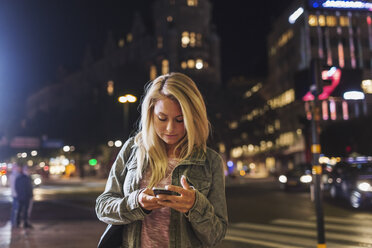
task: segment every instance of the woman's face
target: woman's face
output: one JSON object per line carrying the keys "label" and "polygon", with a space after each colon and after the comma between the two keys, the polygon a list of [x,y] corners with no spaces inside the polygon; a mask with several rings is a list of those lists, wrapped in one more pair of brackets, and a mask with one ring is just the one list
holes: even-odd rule
{"label": "woman's face", "polygon": [[156,133],[165,143],[168,151],[173,151],[173,149],[177,144],[186,134],[186,130],[184,124],[182,111],[180,106],[178,102],[170,99],[171,98],[164,97],[157,101],[154,106],[154,125]]}

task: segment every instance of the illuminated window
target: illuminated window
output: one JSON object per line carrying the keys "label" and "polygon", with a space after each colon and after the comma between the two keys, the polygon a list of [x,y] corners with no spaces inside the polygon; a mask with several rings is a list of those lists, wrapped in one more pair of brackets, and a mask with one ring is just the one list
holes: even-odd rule
{"label": "illuminated window", "polygon": [[196,47],[194,46],[201,47],[202,45],[202,35],[199,33],[184,31],[181,35],[181,44],[183,48],[185,48],[189,46],[192,47]]}
{"label": "illuminated window", "polygon": [[327,16],[326,18],[327,26],[329,26],[333,27],[337,25],[337,20],[335,16]]}
{"label": "illuminated window", "polygon": [[201,47],[202,45],[202,34],[198,33],[196,35],[196,45],[197,47]]}
{"label": "illuminated window", "polygon": [[277,46],[280,47],[284,46],[293,36],[293,30],[291,29],[289,30],[282,35],[279,40]]}
{"label": "illuminated window", "polygon": [[339,66],[342,68],[344,68],[345,64],[344,55],[344,51],[343,46],[341,41],[339,41],[338,46],[338,50],[339,62]]}
{"label": "illuminated window", "polygon": [[126,37],[128,43],[132,42],[133,38],[133,35],[130,33],[128,33]]}
{"label": "illuminated window", "polygon": [[330,100],[330,108],[331,118],[332,120],[336,120],[337,116],[336,109],[336,104],[334,100]]}
{"label": "illuminated window", "polygon": [[163,76],[164,74],[168,74],[169,72],[169,61],[167,59],[163,59],[162,62],[162,72]]}
{"label": "illuminated window", "polygon": [[114,82],[111,80],[107,82],[107,94],[111,96],[112,94],[113,96],[114,90]]}
{"label": "illuminated window", "polygon": [[183,48],[184,46],[184,48],[188,46],[190,42],[189,33],[190,32],[185,31],[182,33],[181,42]]}
{"label": "illuminated window", "polygon": [[120,39],[118,42],[118,47],[122,48],[123,46],[124,48],[125,43],[124,39]]}
{"label": "illuminated window", "polygon": [[182,61],[181,63],[181,67],[182,69],[186,69],[187,68],[187,64],[186,61]]}
{"label": "illuminated window", "polygon": [[189,59],[187,62],[188,69],[189,68],[191,69],[195,67],[195,61],[193,59]]}
{"label": "illuminated window", "polygon": [[275,120],[274,125],[275,129],[278,130],[280,129],[280,120],[276,119],[278,120]]}
{"label": "illuminated window", "polygon": [[319,14],[318,19],[319,26],[325,26],[326,24],[326,20],[324,15],[320,15]]}
{"label": "illuminated window", "polygon": [[349,26],[349,18],[346,16],[340,16],[340,25],[343,26]]}
{"label": "illuminated window", "polygon": [[187,0],[187,5],[190,6],[197,6],[198,4],[198,0]]}
{"label": "illuminated window", "polygon": [[155,65],[151,65],[150,68],[150,80],[154,80],[157,76],[157,70]]}
{"label": "illuminated window", "polygon": [[159,49],[163,48],[163,37],[162,36],[158,36],[157,41],[157,46]]}
{"label": "illuminated window", "polygon": [[295,94],[294,89],[289,89],[280,95],[267,101],[268,105],[273,109],[279,108],[294,102],[295,98]]}
{"label": "illuminated window", "polygon": [[203,68],[203,60],[201,59],[197,59],[195,65],[196,69],[200,70],[201,69]]}
{"label": "illuminated window", "polygon": [[190,32],[190,45],[191,47],[195,47],[196,41],[196,37],[195,32]]}
{"label": "illuminated window", "polygon": [[348,106],[348,105],[346,101],[342,101],[343,118],[344,120],[348,120],[349,119]]}
{"label": "illuminated window", "polygon": [[309,17],[308,22],[310,26],[317,26],[318,24],[317,16],[315,15],[309,15]]}
{"label": "illuminated window", "polygon": [[328,105],[327,101],[322,101],[322,112],[323,120],[328,120],[329,116],[328,111]]}
{"label": "illuminated window", "polygon": [[368,79],[364,80],[363,79],[361,86],[364,92],[364,93],[371,94],[372,94],[372,80]]}

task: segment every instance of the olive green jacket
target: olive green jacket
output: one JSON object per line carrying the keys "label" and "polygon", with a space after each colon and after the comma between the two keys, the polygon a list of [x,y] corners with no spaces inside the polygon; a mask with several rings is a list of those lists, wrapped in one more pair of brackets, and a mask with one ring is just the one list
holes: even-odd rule
{"label": "olive green jacket", "polygon": [[[172,184],[180,186],[181,175],[185,175],[188,181],[196,190],[196,197],[194,205],[186,215],[171,208],[170,224],[169,231],[169,248],[204,247],[212,247],[216,245],[224,238],[227,227],[227,211],[225,195],[225,185],[223,169],[223,159],[214,151],[208,148],[206,152],[202,151],[196,152],[186,160],[180,162],[174,170],[172,174]],[[134,148],[133,137],[124,144],[111,169],[104,192],[96,199],[96,213],[99,219],[107,224],[118,225],[124,225],[123,238],[122,247],[127,247],[140,248],[141,234],[142,221],[147,215],[140,206],[138,200],[138,196],[140,192],[139,183],[136,179],[137,164],[131,155]]]}

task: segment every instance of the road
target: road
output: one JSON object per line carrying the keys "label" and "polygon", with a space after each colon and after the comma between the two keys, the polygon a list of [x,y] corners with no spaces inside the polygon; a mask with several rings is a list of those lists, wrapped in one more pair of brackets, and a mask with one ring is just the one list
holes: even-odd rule
{"label": "road", "polygon": [[[285,192],[280,190],[276,182],[271,179],[258,180],[250,179],[240,184],[228,185],[226,191],[230,223],[226,237],[219,248],[260,247],[316,247],[317,242],[315,220],[315,211],[308,192]],[[0,248],[7,248],[30,247],[95,247],[99,237],[105,228],[104,224],[97,221],[94,211],[95,199],[103,189],[104,183],[88,180],[82,181],[61,181],[35,189],[35,199],[32,216],[33,230],[19,230],[15,232],[10,229],[9,223],[10,203],[11,199],[7,188],[0,188]],[[325,201],[323,205],[325,214],[327,247],[343,248],[350,247],[372,247],[372,210],[355,210],[337,202]]]}

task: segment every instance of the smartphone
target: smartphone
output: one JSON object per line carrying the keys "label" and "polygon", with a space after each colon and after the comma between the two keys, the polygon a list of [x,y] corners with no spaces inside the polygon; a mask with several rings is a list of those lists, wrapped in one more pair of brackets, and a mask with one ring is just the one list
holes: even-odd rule
{"label": "smartphone", "polygon": [[174,195],[179,196],[180,194],[176,192],[168,190],[164,188],[153,188],[154,195],[157,196],[159,194]]}

